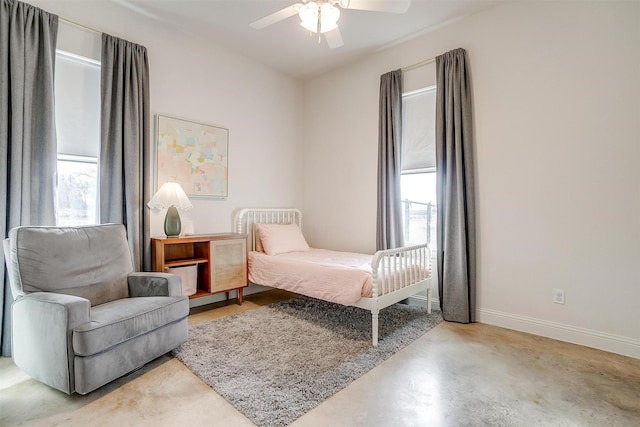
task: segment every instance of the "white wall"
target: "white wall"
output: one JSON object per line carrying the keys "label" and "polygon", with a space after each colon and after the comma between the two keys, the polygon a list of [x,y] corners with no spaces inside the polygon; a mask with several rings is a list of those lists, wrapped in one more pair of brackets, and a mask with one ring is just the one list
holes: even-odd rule
{"label": "white wall", "polygon": [[[180,214],[185,219],[193,219],[196,233],[225,232],[232,231],[232,216],[235,209],[250,206],[300,206],[302,202],[301,166],[302,150],[302,83],[259,63],[192,36],[175,31],[165,22],[158,22],[111,2],[89,2],[36,0],[29,3],[69,20],[145,46],[149,53],[151,114],[159,113],[222,126],[230,129],[229,150],[229,196],[226,200],[192,199],[194,209]],[[152,235],[163,235],[164,212],[152,212]],[[155,144],[153,122],[151,138]]]}
{"label": "white wall", "polygon": [[[375,249],[378,87],[379,75],[462,46],[469,55],[474,90],[477,171],[478,277],[478,320],[638,357],[640,357],[640,171],[640,5],[636,2],[509,2],[438,29],[304,84],[304,191],[305,232],[313,246],[371,252]],[[552,289],[565,289],[566,305],[552,304]],[[424,67],[406,76],[413,83],[416,73],[423,72],[426,80],[433,78],[433,68]]]}

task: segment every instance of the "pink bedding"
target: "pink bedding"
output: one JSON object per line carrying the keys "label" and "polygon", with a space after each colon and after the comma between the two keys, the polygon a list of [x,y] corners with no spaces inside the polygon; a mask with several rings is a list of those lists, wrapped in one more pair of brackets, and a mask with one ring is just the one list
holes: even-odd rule
{"label": "pink bedding", "polygon": [[353,305],[362,297],[370,297],[372,286],[371,265],[372,255],[344,252],[338,252],[312,248],[308,251],[287,253],[276,255],[267,255],[261,252],[250,252],[248,260],[249,266],[249,279],[252,283],[286,290],[308,296],[345,305]]}

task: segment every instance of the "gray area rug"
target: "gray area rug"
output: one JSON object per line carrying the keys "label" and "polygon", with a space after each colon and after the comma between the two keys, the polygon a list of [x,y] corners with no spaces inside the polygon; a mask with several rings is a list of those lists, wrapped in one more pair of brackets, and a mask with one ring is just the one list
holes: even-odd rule
{"label": "gray area rug", "polygon": [[442,320],[439,310],[427,315],[426,308],[397,304],[380,311],[380,339],[378,347],[371,346],[371,315],[369,311],[353,307],[348,307],[305,297],[295,299],[206,322],[189,328],[189,340],[172,353],[201,379],[259,426],[284,426],[290,423],[431,329]]}

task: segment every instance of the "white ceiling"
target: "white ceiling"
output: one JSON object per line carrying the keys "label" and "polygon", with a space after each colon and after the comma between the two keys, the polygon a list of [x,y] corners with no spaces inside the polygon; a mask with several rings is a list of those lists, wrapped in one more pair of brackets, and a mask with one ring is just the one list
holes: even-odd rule
{"label": "white ceiling", "polygon": [[[310,36],[308,31],[301,27],[297,15],[260,30],[252,29],[248,24],[265,16],[296,3],[296,0],[111,0],[131,13],[140,14],[179,31],[204,38],[235,52],[248,56],[294,77],[305,79],[311,78],[398,42],[415,36],[443,24],[493,6],[501,2],[486,0],[412,0],[407,13],[401,14],[342,9],[338,24],[345,45],[331,50],[323,39],[319,45],[317,35]],[[381,0],[392,2],[397,0]]]}

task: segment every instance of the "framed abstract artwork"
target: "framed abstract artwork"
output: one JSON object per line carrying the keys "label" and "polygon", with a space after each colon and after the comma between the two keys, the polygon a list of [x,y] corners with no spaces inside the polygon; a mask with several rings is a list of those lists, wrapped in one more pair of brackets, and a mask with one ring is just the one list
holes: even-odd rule
{"label": "framed abstract artwork", "polygon": [[169,181],[178,182],[189,197],[227,198],[228,194],[228,148],[229,130],[222,127],[156,114],[156,140],[157,144],[156,159],[156,188]]}

